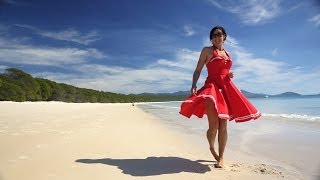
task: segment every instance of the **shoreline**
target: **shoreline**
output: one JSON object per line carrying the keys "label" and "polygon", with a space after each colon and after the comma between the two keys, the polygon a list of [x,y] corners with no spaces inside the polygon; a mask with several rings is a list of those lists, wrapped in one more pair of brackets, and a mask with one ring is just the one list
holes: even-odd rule
{"label": "shoreline", "polygon": [[[229,155],[231,159],[241,162],[250,160],[253,163],[266,163],[288,173],[294,179],[316,179],[320,176],[319,172],[320,166],[320,159],[313,159],[318,156],[318,149],[320,149],[320,142],[317,140],[320,138],[319,123],[315,127],[313,123],[305,122],[306,123],[297,122],[293,122],[274,119],[270,119],[270,117],[261,117],[261,118],[244,123],[236,123],[232,121],[228,122],[228,132],[229,136],[226,151],[226,159]],[[190,139],[191,139],[195,142],[203,142],[199,145],[205,151],[208,146],[205,140],[205,133],[207,129],[207,121],[206,117],[201,119],[193,116],[189,119],[185,118],[178,114],[178,108],[160,108],[156,105],[151,108],[147,106],[141,106],[148,113],[154,114],[164,121],[167,127],[184,134],[188,134]],[[301,156],[302,153],[306,156]]]}
{"label": "shoreline", "polygon": [[104,178],[119,179],[143,178],[164,179],[241,179],[289,179],[286,173],[272,166],[267,162],[253,164],[245,159],[240,161],[231,158],[242,154],[237,152],[228,152],[233,154],[227,159],[225,169],[214,169],[214,162],[208,148],[201,146],[202,142],[193,142],[194,135],[171,129],[157,117],[135,106],[131,106],[131,103],[105,104],[100,103],[26,102],[19,103],[13,102],[0,102],[0,141],[1,145],[0,154],[0,178],[5,179],[34,179],[100,179]]}

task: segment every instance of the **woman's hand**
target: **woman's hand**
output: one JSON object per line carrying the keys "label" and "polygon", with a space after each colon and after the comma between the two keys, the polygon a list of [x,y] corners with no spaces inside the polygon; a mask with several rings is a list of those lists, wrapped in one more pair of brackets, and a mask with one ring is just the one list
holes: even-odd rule
{"label": "woman's hand", "polygon": [[192,87],[190,91],[192,95],[196,95],[197,91],[197,87]]}
{"label": "woman's hand", "polygon": [[234,73],[233,72],[229,72],[229,77],[232,78],[234,77]]}

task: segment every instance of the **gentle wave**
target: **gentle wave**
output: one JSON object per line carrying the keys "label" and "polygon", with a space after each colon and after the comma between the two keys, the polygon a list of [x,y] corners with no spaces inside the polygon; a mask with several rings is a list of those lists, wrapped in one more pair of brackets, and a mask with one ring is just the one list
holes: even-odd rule
{"label": "gentle wave", "polygon": [[291,119],[304,120],[312,121],[316,121],[320,122],[320,116],[313,116],[302,114],[303,115],[299,114],[272,114],[262,113],[263,116],[270,117],[279,117]]}
{"label": "gentle wave", "polygon": [[179,107],[173,106],[159,105],[152,104],[152,106],[150,103],[150,106],[154,107],[165,108],[179,109]]}
{"label": "gentle wave", "polygon": [[[303,114],[295,114],[277,113],[276,114],[270,113],[263,113],[262,111],[262,116],[267,117],[278,118],[293,119],[291,120],[305,121],[320,122],[320,116],[315,116]],[[181,105],[179,104],[172,104],[171,106],[166,104],[156,103],[151,103],[146,105],[156,108],[167,109],[179,109],[181,108],[177,105]]]}

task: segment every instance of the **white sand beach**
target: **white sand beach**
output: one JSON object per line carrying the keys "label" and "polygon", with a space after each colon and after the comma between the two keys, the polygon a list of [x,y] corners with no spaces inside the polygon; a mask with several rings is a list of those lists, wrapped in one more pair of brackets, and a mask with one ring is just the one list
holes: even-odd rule
{"label": "white sand beach", "polygon": [[167,128],[158,118],[146,113],[138,107],[130,104],[95,104],[85,103],[81,104],[56,102],[0,102],[0,180],[15,180],[28,179],[32,180],[83,179],[216,179],[235,179],[239,180],[250,179],[296,179],[282,169],[272,166],[270,162],[256,163],[242,154],[234,151],[228,151],[224,169],[214,169],[215,162],[209,150],[199,146],[190,139],[191,135],[187,135]]}

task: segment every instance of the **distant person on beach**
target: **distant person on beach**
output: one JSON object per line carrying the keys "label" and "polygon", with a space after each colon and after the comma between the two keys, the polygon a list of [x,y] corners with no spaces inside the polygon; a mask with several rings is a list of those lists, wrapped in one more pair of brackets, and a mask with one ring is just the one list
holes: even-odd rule
{"label": "distant person on beach", "polygon": [[[259,118],[261,114],[247,99],[230,79],[234,76],[230,69],[232,65],[232,60],[230,55],[224,48],[224,43],[227,37],[227,34],[224,28],[220,26],[215,26],[210,33],[210,39],[212,46],[203,48],[193,75],[191,90],[191,94],[181,105],[180,114],[190,118],[193,114],[200,118],[207,114],[209,126],[207,133],[207,137],[209,144],[211,153],[217,161],[216,168],[222,168],[224,165],[224,155],[227,139],[227,122],[233,120],[237,122],[243,122]],[[198,90],[196,85],[204,65],[206,66],[208,72],[208,76],[203,87]],[[215,151],[214,144],[217,132],[218,132],[218,153]]]}

